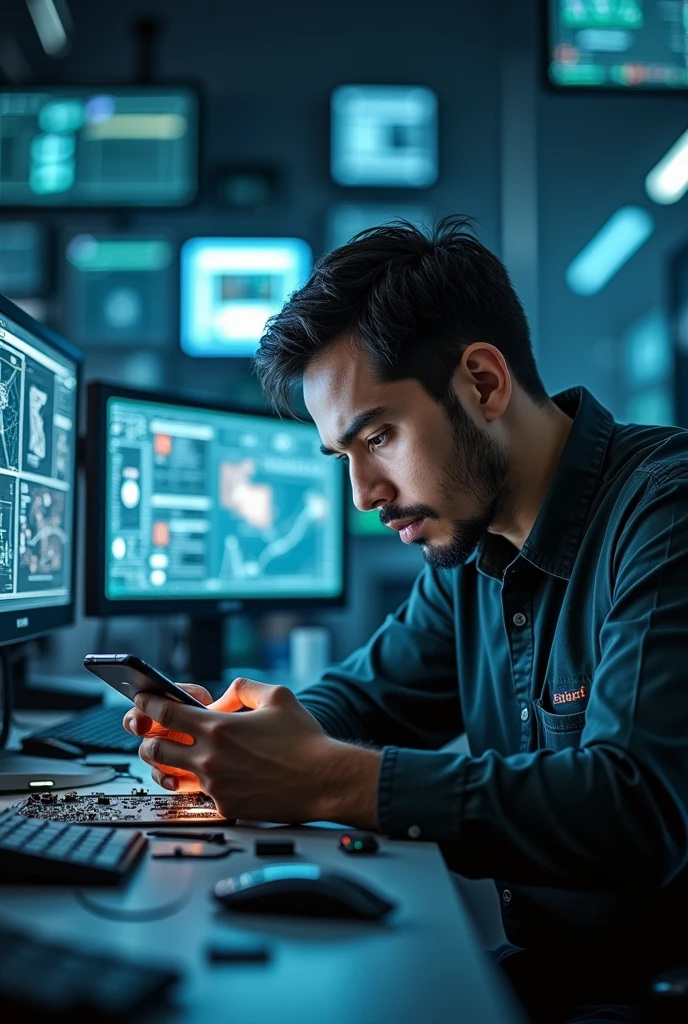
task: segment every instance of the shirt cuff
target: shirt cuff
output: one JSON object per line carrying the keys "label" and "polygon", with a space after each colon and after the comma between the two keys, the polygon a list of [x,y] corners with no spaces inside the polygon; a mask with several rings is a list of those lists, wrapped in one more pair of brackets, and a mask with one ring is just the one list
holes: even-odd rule
{"label": "shirt cuff", "polygon": [[409,838],[436,841],[458,841],[462,814],[466,763],[469,755],[446,752],[411,750],[388,746],[383,748],[378,788],[378,819],[381,832],[397,838]]}

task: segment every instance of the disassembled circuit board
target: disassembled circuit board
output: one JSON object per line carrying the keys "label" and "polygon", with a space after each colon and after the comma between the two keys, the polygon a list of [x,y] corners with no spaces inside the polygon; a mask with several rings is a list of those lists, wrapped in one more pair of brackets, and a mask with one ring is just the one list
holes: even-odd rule
{"label": "disassembled circuit board", "polygon": [[135,826],[153,824],[159,825],[170,824],[179,825],[182,821],[185,825],[202,824],[227,821],[218,812],[212,799],[203,793],[174,794],[151,794],[145,789],[133,788],[130,794],[114,794],[99,792],[80,796],[75,790],[61,794],[44,792],[33,794],[15,806],[18,812],[27,816],[78,824],[93,825],[130,825]]}

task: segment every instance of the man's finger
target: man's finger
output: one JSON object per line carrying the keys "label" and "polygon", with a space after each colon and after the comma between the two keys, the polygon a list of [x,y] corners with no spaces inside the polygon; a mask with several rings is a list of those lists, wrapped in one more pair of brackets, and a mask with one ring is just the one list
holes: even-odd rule
{"label": "man's finger", "polygon": [[133,708],[126,713],[123,720],[123,725],[126,730],[136,736],[142,736],[148,733],[154,724],[152,719]]}
{"label": "man's finger", "polygon": [[235,678],[230,687],[220,700],[232,705],[217,710],[238,710],[241,706],[253,709],[261,708],[276,689],[273,685],[242,677]]}
{"label": "man's finger", "polygon": [[213,697],[207,689],[201,685],[189,683],[177,684],[184,690],[194,697],[206,706],[213,703]]}
{"label": "man's finger", "polygon": [[181,773],[169,774],[165,770],[156,768],[152,770],[151,774],[152,780],[165,789],[172,792],[197,792],[201,791],[201,787],[200,782],[197,777],[190,773]]}
{"label": "man's finger", "polygon": [[163,767],[171,770],[176,768],[188,772],[193,772],[194,762],[193,747],[177,743],[159,736],[155,736],[144,739],[139,749],[139,756],[147,763],[156,768]]}
{"label": "man's finger", "polygon": [[181,703],[173,699],[145,693],[137,693],[135,700],[136,708],[167,730],[194,735],[200,724],[201,709],[195,708]]}

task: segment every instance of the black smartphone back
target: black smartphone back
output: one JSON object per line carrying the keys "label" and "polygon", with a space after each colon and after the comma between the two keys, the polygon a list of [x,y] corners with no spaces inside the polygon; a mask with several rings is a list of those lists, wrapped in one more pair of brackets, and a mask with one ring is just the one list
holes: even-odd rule
{"label": "black smartphone back", "polygon": [[205,709],[204,705],[195,698],[157,670],[136,656],[128,654],[89,654],[84,657],[83,663],[85,668],[133,701],[138,693],[149,693],[175,700],[193,707]]}

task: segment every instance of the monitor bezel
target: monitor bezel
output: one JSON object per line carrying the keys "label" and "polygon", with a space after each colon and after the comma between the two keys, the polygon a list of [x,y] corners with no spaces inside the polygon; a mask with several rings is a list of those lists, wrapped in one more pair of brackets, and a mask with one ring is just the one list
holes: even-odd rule
{"label": "monitor bezel", "polygon": [[553,81],[549,75],[550,55],[550,44],[552,36],[551,0],[540,0],[540,54],[541,80],[546,91],[559,95],[570,94],[574,96],[597,94],[611,94],[616,96],[633,95],[640,95],[646,98],[652,95],[667,97],[688,97],[688,84],[682,87],[672,86],[629,86],[608,84],[598,85],[564,85]]}
{"label": "monitor bezel", "polygon": [[[79,428],[81,405],[81,386],[84,356],[82,352],[55,331],[35,320],[4,296],[0,295],[0,318],[6,316],[47,345],[51,346],[62,355],[74,361],[76,369],[76,403],[74,429],[74,454],[71,478],[73,501],[73,529],[71,558],[70,601],[64,604],[37,608],[3,611],[0,601],[0,645],[23,642],[62,627],[73,625],[76,618],[77,589],[78,585],[77,570],[77,552],[79,532],[79,504],[78,481],[79,459]],[[27,625],[18,626],[20,621]]]}
{"label": "monitor bezel", "polygon": [[124,387],[110,382],[98,380],[87,384],[87,432],[84,441],[86,484],[85,614],[90,617],[126,615],[149,615],[154,616],[184,614],[200,617],[210,617],[252,612],[260,614],[272,611],[343,607],[346,603],[348,588],[348,533],[346,527],[347,488],[342,478],[341,541],[342,588],[339,594],[325,597],[315,596],[280,598],[261,596],[254,598],[236,597],[180,598],[112,600],[105,595],[105,517],[106,471],[105,447],[107,438],[107,403],[110,398],[120,398],[166,405],[177,405],[204,410],[252,416],[275,422],[283,421],[278,415],[264,409],[247,408],[227,403],[218,398],[178,390],[154,391]]}
{"label": "monitor bezel", "polygon": [[196,170],[194,192],[185,202],[135,204],[110,200],[101,202],[87,203],[70,202],[67,198],[64,202],[24,204],[5,203],[0,200],[0,214],[4,211],[10,211],[25,215],[42,211],[93,211],[102,212],[123,211],[187,210],[198,204],[200,192],[200,176],[202,164],[202,152],[201,147],[203,120],[202,86],[199,80],[190,79],[161,80],[150,83],[140,83],[117,80],[88,80],[71,83],[50,81],[33,81],[24,85],[9,83],[0,85],[0,92],[13,93],[39,92],[43,90],[118,89],[133,91],[137,89],[153,93],[176,89],[185,90],[193,95],[196,101],[196,137],[193,152]]}

